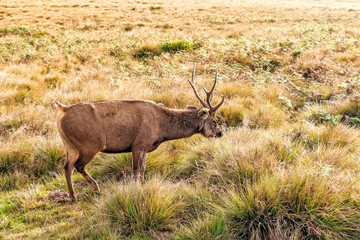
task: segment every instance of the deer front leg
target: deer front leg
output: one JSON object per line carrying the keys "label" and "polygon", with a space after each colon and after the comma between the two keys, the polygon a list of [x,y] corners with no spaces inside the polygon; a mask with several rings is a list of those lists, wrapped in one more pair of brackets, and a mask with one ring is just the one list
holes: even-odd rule
{"label": "deer front leg", "polygon": [[134,150],[133,153],[133,159],[132,163],[133,173],[133,178],[138,181],[139,180],[142,182],[144,182],[144,170],[145,172],[147,154],[145,150]]}

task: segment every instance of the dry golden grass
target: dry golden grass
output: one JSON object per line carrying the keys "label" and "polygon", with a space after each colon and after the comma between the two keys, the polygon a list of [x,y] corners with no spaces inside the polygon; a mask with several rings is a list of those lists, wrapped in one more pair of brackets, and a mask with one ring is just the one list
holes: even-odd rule
{"label": "dry golden grass", "polygon": [[[43,239],[78,238],[120,238],[124,237],[166,239],[175,239],[294,238],[349,239],[359,237],[360,171],[359,155],[360,117],[360,42],[360,4],[353,0],[296,1],[280,0],[266,2],[258,0],[230,1],[209,0],[189,1],[63,0],[16,0],[12,1],[0,0],[0,194],[0,238],[8,239],[23,238]],[[197,62],[196,85],[210,85],[217,70],[219,78],[215,101],[223,94],[226,98],[225,104],[219,111],[219,118],[229,127],[223,139],[204,139],[198,136],[163,144],[160,149],[149,155],[147,177],[150,183],[143,187],[124,179],[129,175],[130,155],[98,155],[88,168],[105,188],[113,189],[116,194],[96,197],[78,173],[74,175],[75,188],[80,194],[80,202],[74,205],[62,204],[49,200],[48,196],[58,189],[67,189],[62,172],[62,164],[65,153],[56,129],[54,100],[58,100],[65,104],[102,99],[149,99],[174,108],[185,108],[187,104],[200,106],[186,80],[190,75],[193,62]],[[142,206],[144,197],[155,193],[154,202],[146,202],[149,215],[142,219],[140,211],[132,220],[131,211],[115,197],[124,193],[135,202],[132,207]],[[111,222],[111,217],[95,214],[95,222],[87,219],[87,214],[106,207],[114,201],[121,207],[112,209],[119,214],[118,222]],[[164,198],[169,210],[163,208],[166,219],[154,217],[152,210],[160,207]],[[126,222],[132,229],[124,235],[119,222]],[[174,188],[178,192],[163,196],[167,188]],[[104,219],[104,226],[98,228],[96,219]],[[113,187],[113,181],[120,181],[123,187]],[[173,207],[177,215],[172,216]]]}

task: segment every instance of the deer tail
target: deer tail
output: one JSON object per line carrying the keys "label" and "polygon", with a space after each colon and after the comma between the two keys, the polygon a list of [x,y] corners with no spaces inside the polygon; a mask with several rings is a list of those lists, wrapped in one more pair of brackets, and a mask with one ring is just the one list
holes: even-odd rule
{"label": "deer tail", "polygon": [[65,112],[68,108],[69,107],[63,104],[58,101],[55,101],[55,104],[58,109],[59,110],[64,112],[64,110]]}

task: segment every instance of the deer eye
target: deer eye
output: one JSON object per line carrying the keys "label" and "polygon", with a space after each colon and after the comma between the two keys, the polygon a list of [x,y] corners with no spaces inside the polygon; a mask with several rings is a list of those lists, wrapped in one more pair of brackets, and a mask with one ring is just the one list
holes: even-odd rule
{"label": "deer eye", "polygon": [[215,120],[213,120],[213,124],[216,125],[217,124]]}

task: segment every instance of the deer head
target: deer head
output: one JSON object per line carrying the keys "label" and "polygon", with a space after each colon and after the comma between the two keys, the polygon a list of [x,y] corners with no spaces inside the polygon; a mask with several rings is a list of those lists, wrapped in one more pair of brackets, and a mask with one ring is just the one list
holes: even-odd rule
{"label": "deer head", "polygon": [[196,96],[204,108],[201,109],[198,114],[203,120],[203,125],[201,133],[206,137],[221,137],[223,134],[223,128],[219,123],[216,118],[216,112],[224,102],[224,95],[222,98],[221,102],[215,106],[212,106],[211,102],[213,98],[213,94],[217,83],[217,71],[215,75],[215,80],[213,85],[210,91],[208,91],[202,84],[202,87],[204,90],[206,94],[206,102],[202,99],[201,98],[198,93],[194,84],[195,72],[195,63],[194,63],[192,72],[192,76],[191,81],[187,79],[191,86]]}

